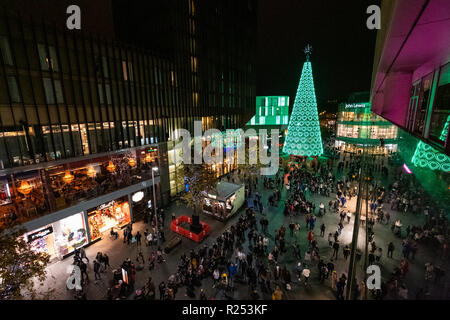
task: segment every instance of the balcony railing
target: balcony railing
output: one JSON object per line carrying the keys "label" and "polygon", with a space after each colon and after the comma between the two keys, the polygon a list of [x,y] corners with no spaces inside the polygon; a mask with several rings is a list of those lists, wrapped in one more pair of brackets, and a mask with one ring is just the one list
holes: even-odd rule
{"label": "balcony railing", "polygon": [[[23,223],[77,204],[84,201],[127,187],[152,178],[152,167],[159,166],[157,151],[151,151],[147,149],[127,151],[123,153],[85,160],[78,161],[62,165],[33,170],[28,172],[13,173],[6,176],[0,177],[0,228],[13,223]],[[159,175],[159,170],[153,174]]]}

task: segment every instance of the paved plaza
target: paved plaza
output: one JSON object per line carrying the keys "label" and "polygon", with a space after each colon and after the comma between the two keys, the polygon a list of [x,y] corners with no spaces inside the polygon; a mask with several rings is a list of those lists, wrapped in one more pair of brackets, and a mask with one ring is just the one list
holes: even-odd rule
{"label": "paved plaza", "polygon": [[[176,272],[182,253],[188,254],[191,249],[197,250],[204,245],[210,246],[222,232],[237,222],[238,218],[246,209],[242,208],[238,213],[225,223],[213,219],[205,215],[201,215],[201,220],[211,225],[211,233],[200,245],[184,237],[181,244],[165,256],[166,263],[156,263],[153,270],[149,271],[147,261],[151,252],[156,252],[156,246],[146,247],[145,242],[139,250],[136,244],[128,245],[123,242],[122,231],[119,238],[115,240],[110,239],[109,233],[103,236],[102,240],[86,248],[87,256],[90,260],[88,272],[90,281],[84,288],[88,299],[106,299],[107,288],[111,287],[113,275],[112,270],[119,267],[125,259],[130,258],[134,263],[141,249],[146,261],[146,268],[136,272],[135,289],[142,288],[150,275],[157,287],[161,281],[167,282],[168,277]],[[273,190],[265,189],[260,178],[258,190],[263,199],[264,213],[269,221],[268,232],[270,241],[269,251],[273,250],[275,233],[283,224],[286,228],[286,242],[287,252],[281,255],[278,260],[281,267],[286,266],[291,273],[293,282],[291,291],[284,290],[284,299],[336,299],[331,287],[331,279],[326,279],[322,285],[318,278],[317,262],[311,262],[311,287],[306,287],[296,279],[295,267],[298,262],[294,256],[292,246],[295,240],[300,242],[302,258],[308,249],[307,231],[303,214],[291,218],[283,214],[285,200],[288,192],[283,187],[281,200],[276,207],[271,207],[267,201]],[[410,260],[410,270],[405,279],[409,299],[415,299],[418,289],[426,287],[424,276],[425,272],[425,263],[430,262],[449,271],[447,262],[443,261],[440,253],[420,243],[415,260]],[[378,247],[383,247],[383,254],[380,265],[383,279],[387,280],[395,267],[399,265],[402,258],[401,239],[395,236],[389,225],[376,223],[373,230],[375,234],[374,240]],[[330,261],[333,249],[328,246],[327,233],[335,232],[339,221],[339,214],[328,211],[328,202],[336,197],[335,192],[328,197],[312,194],[310,200],[316,204],[316,215],[321,202],[325,204],[327,212],[323,217],[317,217],[315,232],[321,258],[326,264]],[[56,299],[73,299],[75,291],[66,289],[67,268],[73,261],[72,256],[49,266],[45,287],[55,289],[54,295]],[[342,273],[348,274],[348,260],[343,259],[342,248],[347,244],[351,245],[356,201],[356,197],[352,197],[345,205],[353,214],[350,223],[344,222],[344,228],[340,237],[340,247],[338,259],[333,262],[339,278]],[[174,202],[165,211],[165,224],[164,229],[166,242],[176,235],[170,230],[171,216],[173,212],[178,216],[192,214],[192,210]],[[424,225],[425,219],[423,215],[405,214],[390,210],[390,205],[385,203],[384,207],[391,215],[391,222],[401,218],[403,225],[403,236],[408,225]],[[101,275],[102,279],[95,282],[92,264],[97,252],[105,252],[109,255],[111,268]],[[444,276],[439,283],[430,283],[427,299],[450,299],[448,290],[449,286],[448,277]],[[202,280],[202,287],[206,292],[208,299],[225,299],[224,293],[212,287],[212,278]],[[227,294],[234,299],[250,299],[248,284],[235,282],[233,292]],[[301,224],[300,234],[291,236],[288,227],[291,220]],[[360,226],[358,246],[364,253],[365,239],[365,226]],[[141,221],[133,223],[133,235],[138,230],[143,234],[148,225]],[[363,258],[357,265],[356,277],[360,282],[364,277]],[[190,299],[186,294],[186,287],[180,287],[174,299]],[[391,240],[395,246],[393,258],[387,258],[387,245]],[[325,236],[320,238],[320,227],[323,222],[326,227]],[[258,292],[263,299],[271,299],[271,295]],[[257,213],[258,228],[261,214]],[[201,288],[196,288],[197,299]],[[248,201],[249,205],[253,203],[253,196]],[[247,239],[244,248],[249,248]],[[128,299],[135,298],[133,292]],[[165,243],[160,246],[164,248]]]}

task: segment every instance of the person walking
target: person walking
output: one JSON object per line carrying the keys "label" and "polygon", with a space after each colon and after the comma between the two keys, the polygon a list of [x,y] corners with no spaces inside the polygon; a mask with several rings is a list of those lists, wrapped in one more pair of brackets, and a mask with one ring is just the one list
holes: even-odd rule
{"label": "person walking", "polygon": [[276,286],[276,288],[272,294],[272,300],[282,300],[283,296],[283,292],[281,290],[279,286]]}
{"label": "person walking", "polygon": [[321,237],[324,237],[325,232],[326,228],[325,224],[323,222],[320,227],[321,233]]}
{"label": "person walking", "polygon": [[84,247],[81,247],[80,250],[80,255],[81,259],[86,259],[89,263],[90,261],[86,254]]}
{"label": "person walking", "polygon": [[295,225],[293,221],[291,221],[289,225],[290,232],[290,236],[293,237],[294,233]]}
{"label": "person walking", "polygon": [[314,241],[314,233],[313,231],[309,231],[308,234],[308,242],[311,243],[312,241],[313,239]]}
{"label": "person walking", "polygon": [[129,246],[131,242],[133,237],[131,230],[128,230],[127,233],[127,243]]}
{"label": "person walking", "polygon": [[333,269],[331,276],[331,286],[332,290],[336,291],[337,288],[336,287],[338,280],[337,276],[337,272],[334,270]]}
{"label": "person walking", "polygon": [[344,258],[346,261],[349,256],[351,251],[351,250],[349,246],[347,245],[343,248],[343,252]]}
{"label": "person walking", "polygon": [[137,247],[140,247],[141,245],[141,238],[142,236],[138,230],[135,236]]}
{"label": "person walking", "polygon": [[343,295],[346,283],[346,281],[345,277],[342,276],[339,280],[336,285],[337,291],[337,299],[340,300],[344,300],[344,295]]}
{"label": "person walking", "polygon": [[377,252],[375,254],[375,260],[377,264],[380,264],[382,255],[382,249],[380,246],[377,250]]}
{"label": "person walking", "polygon": [[388,245],[387,255],[389,258],[393,258],[393,254],[395,247],[393,243],[394,242],[390,242]]}
{"label": "person walking", "polygon": [[163,280],[159,285],[160,299],[161,300],[163,300],[166,289],[166,286]]}
{"label": "person walking", "polygon": [[333,251],[334,249],[333,254],[331,260],[333,260],[335,258],[337,261],[339,248],[340,246],[338,242],[335,242],[333,245]]}
{"label": "person walking", "polygon": [[89,277],[87,271],[87,264],[82,261],[79,262],[79,267],[81,272],[82,280],[83,283],[85,281],[84,276],[86,276],[86,281],[89,282]]}
{"label": "person walking", "polygon": [[105,270],[108,268],[106,267],[110,267],[109,260],[109,258],[107,254],[105,253],[103,253],[103,259]]}
{"label": "person walking", "polygon": [[128,228],[124,228],[123,231],[123,236],[124,238],[123,243],[126,243],[128,238]]}
{"label": "person walking", "polygon": [[94,270],[95,280],[101,280],[100,271],[100,263],[96,260],[94,260]]}
{"label": "person walking", "polygon": [[304,283],[305,287],[308,286],[309,286],[310,270],[306,264],[305,264],[303,269],[302,271],[302,275],[304,278]]}

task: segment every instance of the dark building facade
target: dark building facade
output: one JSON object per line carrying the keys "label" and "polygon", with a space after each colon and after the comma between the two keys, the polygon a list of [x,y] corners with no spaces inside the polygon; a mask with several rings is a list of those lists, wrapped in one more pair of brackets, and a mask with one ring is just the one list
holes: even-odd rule
{"label": "dark building facade", "polygon": [[[139,211],[138,206],[144,201],[150,208],[167,202],[170,196],[184,190],[184,184],[180,181],[181,167],[169,168],[174,145],[178,138],[174,130],[184,128],[193,132],[194,121],[202,121],[203,130],[210,128],[226,129],[242,127],[251,117],[255,98],[254,57],[254,43],[251,38],[256,26],[256,10],[252,1],[191,1],[149,1],[154,6],[162,6],[160,20],[150,18],[158,16],[158,10],[142,10],[142,22],[147,22],[148,30],[138,25],[125,28],[127,12],[122,10],[123,3],[105,1],[105,18],[97,4],[93,5],[99,17],[98,22],[84,23],[83,16],[92,16],[93,7],[87,1],[72,1],[80,6],[82,14],[82,30],[65,29],[65,20],[50,22],[40,13],[32,14],[29,7],[21,8],[19,3],[0,11],[0,215],[2,222],[12,219],[24,223],[28,231],[82,213],[89,242],[115,223],[90,219],[89,212],[100,212],[91,209],[116,201],[122,209],[128,202],[131,216]],[[140,197],[141,190],[145,195],[144,200],[134,201]],[[94,226],[103,225],[95,231],[96,236],[92,236]],[[157,199],[152,198],[155,186]],[[44,8],[50,1],[42,1]],[[132,7],[128,17],[134,15]]]}

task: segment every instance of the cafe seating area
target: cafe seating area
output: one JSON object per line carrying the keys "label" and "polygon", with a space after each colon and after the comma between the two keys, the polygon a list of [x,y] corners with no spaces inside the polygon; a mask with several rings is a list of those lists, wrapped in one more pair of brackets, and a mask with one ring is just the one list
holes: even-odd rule
{"label": "cafe seating area", "polygon": [[28,172],[26,176],[18,174],[0,177],[0,189],[2,201],[0,205],[0,229],[12,223],[23,223],[52,212],[58,211],[76,204],[138,183],[152,178],[151,168],[158,165],[155,156],[151,157],[147,155],[139,157],[124,155],[94,159],[88,163],[84,162],[78,167],[76,162],[65,166],[63,165]]}

